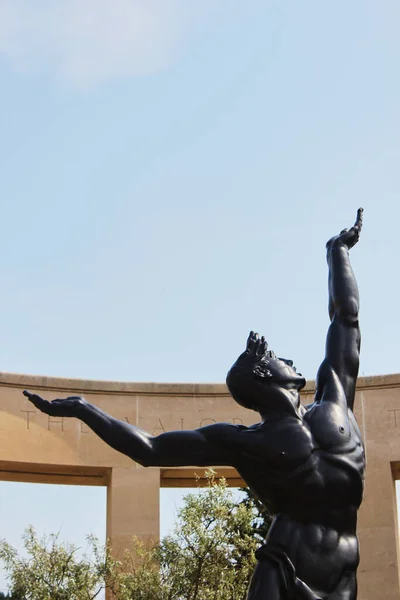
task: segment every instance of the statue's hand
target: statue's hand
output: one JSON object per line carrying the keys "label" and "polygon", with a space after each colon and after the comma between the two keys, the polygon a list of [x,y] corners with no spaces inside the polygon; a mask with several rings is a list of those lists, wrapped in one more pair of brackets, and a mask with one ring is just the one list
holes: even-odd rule
{"label": "statue's hand", "polygon": [[37,395],[26,390],[22,393],[30,400],[34,406],[47,415],[61,417],[74,417],[78,416],[78,411],[79,407],[86,402],[81,396],[71,396],[64,399],[57,399],[52,401],[48,401]]}
{"label": "statue's hand", "polygon": [[349,249],[351,248],[358,242],[362,226],[363,216],[363,208],[359,208],[357,212],[357,217],[354,226],[349,229],[342,230],[340,234],[331,238],[326,244],[327,250],[336,247],[343,246]]}
{"label": "statue's hand", "polygon": [[265,353],[267,351],[268,345],[263,335],[260,339],[258,332],[257,334],[251,331],[248,337],[247,341],[246,350],[246,354],[256,357],[262,357]]}

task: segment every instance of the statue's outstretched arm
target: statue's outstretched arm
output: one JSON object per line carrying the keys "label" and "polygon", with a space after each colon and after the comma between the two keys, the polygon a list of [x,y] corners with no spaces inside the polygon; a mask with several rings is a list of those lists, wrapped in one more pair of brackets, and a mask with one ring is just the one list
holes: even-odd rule
{"label": "statue's outstretched arm", "polygon": [[362,217],[363,209],[359,209],[354,226],[334,237],[327,243],[327,259],[329,271],[329,314],[331,321],[327,336],[326,347],[326,357],[320,368],[317,378],[317,398],[322,395],[325,376],[328,369],[332,369],[340,382],[346,397],[348,407],[353,409],[356,382],[359,366],[360,340],[359,317],[359,296],[357,283],[350,262],[349,251],[358,241],[362,225]]}
{"label": "statue's outstretched arm", "polygon": [[229,444],[237,428],[229,424],[213,425],[190,431],[176,431],[164,433],[158,436],[152,436],[140,428],[114,418],[95,406],[90,404],[82,397],[76,396],[48,401],[36,394],[24,390],[24,395],[40,410],[48,415],[62,417],[76,417],[85,423],[104,441],[110,446],[144,466],[231,466],[232,454],[226,450],[225,446]]}

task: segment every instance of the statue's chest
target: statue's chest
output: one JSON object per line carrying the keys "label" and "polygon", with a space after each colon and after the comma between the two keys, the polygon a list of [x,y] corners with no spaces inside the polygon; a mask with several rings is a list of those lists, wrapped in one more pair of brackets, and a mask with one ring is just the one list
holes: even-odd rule
{"label": "statue's chest", "polygon": [[275,421],[268,422],[258,427],[248,430],[242,451],[244,455],[250,457],[258,463],[258,465],[263,464],[265,468],[280,469],[286,471],[291,470],[302,464],[306,463],[311,456],[313,449],[312,437],[310,432],[308,426],[297,419],[286,419],[285,422]]}

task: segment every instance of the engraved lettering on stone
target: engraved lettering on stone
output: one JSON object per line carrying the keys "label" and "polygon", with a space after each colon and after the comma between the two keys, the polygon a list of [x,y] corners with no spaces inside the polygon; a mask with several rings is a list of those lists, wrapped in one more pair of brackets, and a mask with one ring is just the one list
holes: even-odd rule
{"label": "engraved lettering on stone", "polygon": [[63,417],[56,419],[49,416],[48,419],[48,430],[51,430],[51,426],[52,424],[59,425],[61,426],[59,430],[59,431],[64,432],[64,421]]}
{"label": "engraved lettering on stone", "polygon": [[26,429],[29,430],[30,428],[30,414],[36,415],[36,411],[22,410],[20,411],[27,414],[26,425]]}
{"label": "engraved lettering on stone", "polygon": [[400,418],[397,413],[400,413],[400,409],[388,409],[387,412],[389,413],[393,413],[393,423],[395,428],[397,428],[399,421]]}
{"label": "engraved lettering on stone", "polygon": [[153,430],[151,435],[155,435],[161,432],[162,433],[166,432],[163,424],[160,418],[158,419],[158,423],[156,426]]}
{"label": "engraved lettering on stone", "polygon": [[200,422],[199,428],[200,427],[211,424],[216,423],[216,420],[212,418],[203,418]]}
{"label": "engraved lettering on stone", "polygon": [[83,421],[80,421],[80,432],[84,434],[86,434],[90,432],[90,430],[87,426]]}

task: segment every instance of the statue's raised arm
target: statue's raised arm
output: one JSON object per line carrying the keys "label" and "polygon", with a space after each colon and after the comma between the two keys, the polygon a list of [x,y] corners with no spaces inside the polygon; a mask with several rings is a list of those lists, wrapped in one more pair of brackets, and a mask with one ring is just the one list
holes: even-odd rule
{"label": "statue's raised arm", "polygon": [[315,403],[305,406],[300,399],[306,381],[290,359],[278,357],[268,346],[266,339],[251,331],[245,349],[229,370],[226,381],[233,399],[244,408],[259,412],[257,422],[250,426],[218,423],[190,431],[169,431],[155,437],[140,428],[114,418],[78,396],[48,401],[35,393],[24,391],[25,396],[40,410],[49,416],[75,417],[81,420],[111,447],[145,466],[234,466],[256,496],[270,511],[274,519],[266,540],[256,553],[257,563],[248,594],[249,600],[356,600],[359,551],[356,529],[358,509],[362,501],[365,466],[365,456],[361,434],[352,411],[359,365],[360,337],[358,317],[359,304],[358,287],[349,261],[349,251],[358,241],[362,224],[362,209],[358,209],[355,225],[330,239],[326,246],[329,271],[329,313],[331,321],[328,331],[325,356],[317,375]]}
{"label": "statue's raised arm", "polygon": [[[348,408],[353,409],[356,382],[359,366],[360,343],[359,312],[359,296],[357,283],[350,263],[349,250],[358,242],[362,226],[363,209],[359,208],[356,221],[353,227],[344,230],[338,235],[330,239],[327,244],[327,259],[329,271],[329,314],[331,321],[327,336],[325,358],[318,372],[316,386],[316,400],[328,399],[346,403]],[[336,387],[339,382],[344,393],[338,395],[337,390],[328,389],[332,386]]]}

